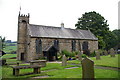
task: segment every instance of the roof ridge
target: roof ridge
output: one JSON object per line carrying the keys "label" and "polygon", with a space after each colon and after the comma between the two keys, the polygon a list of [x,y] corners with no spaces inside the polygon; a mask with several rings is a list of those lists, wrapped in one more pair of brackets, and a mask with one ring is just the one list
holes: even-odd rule
{"label": "roof ridge", "polygon": [[[35,24],[28,24],[31,25],[36,26],[45,27],[56,28],[60,28],[62,27],[52,26],[41,25]],[[67,28],[63,28],[66,29],[77,30],[86,31],[90,31],[88,30],[77,29]]]}

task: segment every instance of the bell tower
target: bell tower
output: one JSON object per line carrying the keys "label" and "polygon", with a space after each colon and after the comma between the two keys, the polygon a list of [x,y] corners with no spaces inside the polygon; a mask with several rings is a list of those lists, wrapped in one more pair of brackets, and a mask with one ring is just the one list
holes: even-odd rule
{"label": "bell tower", "polygon": [[26,48],[27,50],[26,44],[27,44],[26,40],[27,36],[27,24],[29,24],[29,18],[30,16],[28,12],[28,15],[22,14],[21,15],[19,11],[18,20],[18,30],[17,43],[17,59],[19,60],[26,61],[26,57],[25,59],[26,53]]}

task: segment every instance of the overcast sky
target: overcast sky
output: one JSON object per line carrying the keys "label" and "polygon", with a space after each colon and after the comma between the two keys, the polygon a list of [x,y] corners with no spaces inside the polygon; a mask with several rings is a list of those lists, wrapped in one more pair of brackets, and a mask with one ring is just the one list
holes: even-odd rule
{"label": "overcast sky", "polygon": [[0,35],[1,35],[7,39],[14,41],[18,40],[17,39],[17,29],[18,15],[21,5],[21,13],[25,14],[30,13],[30,24],[34,24],[43,25],[53,26],[60,27],[61,22],[63,22],[66,28],[75,28],[75,24],[77,23],[78,19],[78,18],[82,17],[82,14],[86,13],[84,12],[96,11],[96,12],[101,14],[108,22],[110,30],[118,29],[118,1],[120,0],[0,0]]}

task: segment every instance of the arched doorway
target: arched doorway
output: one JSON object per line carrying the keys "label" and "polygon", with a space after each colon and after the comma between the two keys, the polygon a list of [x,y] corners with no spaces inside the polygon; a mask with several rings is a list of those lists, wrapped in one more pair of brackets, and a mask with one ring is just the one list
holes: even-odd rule
{"label": "arched doorway", "polygon": [[83,55],[84,54],[89,55],[90,53],[89,49],[88,48],[88,41],[84,41],[82,44]]}

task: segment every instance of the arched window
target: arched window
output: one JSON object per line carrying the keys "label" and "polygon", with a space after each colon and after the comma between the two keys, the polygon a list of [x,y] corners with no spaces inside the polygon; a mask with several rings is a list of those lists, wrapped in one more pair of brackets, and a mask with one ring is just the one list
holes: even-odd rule
{"label": "arched window", "polygon": [[78,42],[78,48],[80,52],[81,50],[81,44],[79,40]]}
{"label": "arched window", "polygon": [[76,51],[76,41],[74,40],[72,40],[72,51]]}
{"label": "arched window", "polygon": [[54,40],[54,46],[59,52],[59,40]]}
{"label": "arched window", "polygon": [[82,45],[83,50],[88,50],[88,42],[86,41],[84,41]]}
{"label": "arched window", "polygon": [[41,39],[36,39],[36,53],[38,54],[42,53],[42,43]]}
{"label": "arched window", "polygon": [[89,55],[90,53],[90,52],[88,48],[88,41],[84,41],[82,45],[82,49],[84,54]]}

